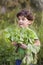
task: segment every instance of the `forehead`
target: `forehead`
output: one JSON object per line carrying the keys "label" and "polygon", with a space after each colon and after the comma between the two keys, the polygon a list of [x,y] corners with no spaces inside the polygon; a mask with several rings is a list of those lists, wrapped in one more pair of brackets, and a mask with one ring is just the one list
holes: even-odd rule
{"label": "forehead", "polygon": [[19,16],[18,19],[26,18],[27,17],[21,16]]}

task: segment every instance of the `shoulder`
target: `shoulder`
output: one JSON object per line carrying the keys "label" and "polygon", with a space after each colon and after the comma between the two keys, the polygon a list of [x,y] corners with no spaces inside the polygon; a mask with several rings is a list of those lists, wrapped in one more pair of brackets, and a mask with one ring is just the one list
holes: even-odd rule
{"label": "shoulder", "polygon": [[34,35],[35,33],[36,35],[35,31],[31,30],[33,29],[27,28],[27,32]]}
{"label": "shoulder", "polygon": [[38,39],[38,37],[35,31],[29,28],[28,29],[29,36],[35,39]]}

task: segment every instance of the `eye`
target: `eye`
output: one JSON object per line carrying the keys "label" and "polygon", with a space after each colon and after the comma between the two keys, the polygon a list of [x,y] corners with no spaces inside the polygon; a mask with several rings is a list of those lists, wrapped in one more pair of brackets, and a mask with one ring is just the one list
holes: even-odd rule
{"label": "eye", "polygon": [[25,18],[22,18],[22,20],[25,20]]}
{"label": "eye", "polygon": [[20,20],[20,18],[17,19]]}

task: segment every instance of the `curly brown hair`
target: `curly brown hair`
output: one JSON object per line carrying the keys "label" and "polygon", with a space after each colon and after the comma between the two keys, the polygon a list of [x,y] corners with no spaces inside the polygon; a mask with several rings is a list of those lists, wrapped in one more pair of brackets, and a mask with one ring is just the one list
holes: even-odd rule
{"label": "curly brown hair", "polygon": [[23,10],[18,13],[17,14],[17,18],[19,18],[19,16],[23,16],[27,18],[29,20],[33,21],[34,19],[33,15],[30,11],[24,10]]}

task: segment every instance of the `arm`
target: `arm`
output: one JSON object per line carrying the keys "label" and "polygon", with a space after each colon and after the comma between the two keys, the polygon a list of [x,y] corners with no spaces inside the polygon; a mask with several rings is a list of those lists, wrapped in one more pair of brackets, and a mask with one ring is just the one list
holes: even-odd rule
{"label": "arm", "polygon": [[[37,38],[37,41],[36,39],[33,45],[33,47],[35,51],[35,55],[36,54],[40,51],[40,45],[41,47],[40,42]],[[34,51],[33,51],[33,52],[34,52]]]}
{"label": "arm", "polygon": [[[34,42],[34,45],[39,46],[40,46],[40,42],[37,38]],[[28,48],[27,47],[27,45],[22,43],[21,45],[20,43],[20,47],[24,49]],[[16,42],[12,42],[13,45],[16,46],[17,46],[17,43]]]}
{"label": "arm", "polygon": [[12,42],[13,45],[17,47],[16,48],[15,52],[17,53],[19,46],[20,45],[15,42]]}
{"label": "arm", "polygon": [[[19,46],[24,49],[28,48],[27,47],[27,45],[22,43],[19,45]],[[16,42],[12,42],[13,45],[16,46],[17,46],[17,43]]]}
{"label": "arm", "polygon": [[[40,41],[37,39],[35,39],[34,44],[36,46],[40,46]],[[26,49],[27,47],[27,45],[22,43],[20,46],[21,48]]]}
{"label": "arm", "polygon": [[20,43],[20,47],[24,49],[27,49],[27,45],[22,43],[21,45]]}

